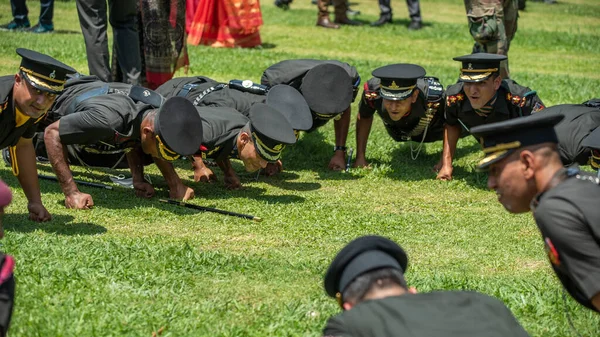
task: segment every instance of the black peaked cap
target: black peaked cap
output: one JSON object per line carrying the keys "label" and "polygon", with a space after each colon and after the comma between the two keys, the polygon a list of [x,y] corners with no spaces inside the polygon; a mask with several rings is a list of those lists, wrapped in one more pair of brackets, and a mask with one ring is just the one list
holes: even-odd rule
{"label": "black peaked cap", "polygon": [[380,236],[363,236],[352,241],[339,252],[330,265],[325,275],[324,284],[325,290],[329,296],[334,297],[339,293],[343,293],[347,286],[357,277],[367,272],[378,269],[385,268],[396,268],[405,274],[408,264],[408,258],[405,252],[398,244],[391,240]]}
{"label": "black peaked cap", "polygon": [[492,74],[499,73],[500,67],[500,62],[507,59],[507,56],[503,55],[484,53],[476,53],[453,58],[453,60],[462,62],[461,72],[459,77],[459,81],[464,82],[480,82],[485,80],[491,76]]}
{"label": "black peaked cap", "polygon": [[341,67],[337,65],[328,63],[324,63],[316,66],[309,70],[303,78],[300,90],[311,110],[322,115],[329,115],[332,117],[346,110],[350,105],[352,100],[353,94],[352,80],[347,72]]}
{"label": "black peaked cap", "polygon": [[250,108],[249,115],[252,136],[257,153],[264,159],[269,162],[276,162],[280,157],[282,152],[286,145],[293,144],[297,141],[292,127],[286,118],[278,111],[264,103],[256,103]]}
{"label": "black peaked cap", "polygon": [[417,80],[425,76],[426,72],[424,68],[420,66],[412,64],[393,64],[375,69],[372,73],[373,76],[380,79],[380,96],[385,99],[392,100],[403,100],[409,97],[416,87]]}
{"label": "black peaked cap", "polygon": [[27,81],[38,90],[44,91],[56,94],[62,93],[68,74],[76,73],[75,69],[49,56],[32,50],[21,48],[17,48],[16,53],[22,57],[20,67],[20,71],[24,74]]}
{"label": "black peaked cap", "polygon": [[202,142],[202,120],[195,106],[185,98],[181,97],[173,97],[166,100],[160,108],[154,122],[154,133],[159,136],[162,142],[170,149],[177,154],[185,156],[192,155],[198,151]]}
{"label": "black peaked cap", "polygon": [[486,157],[481,160],[478,164],[477,169],[481,171],[488,169],[490,165],[499,161],[512,153],[519,148],[548,142],[553,143],[558,143],[558,141],[554,126],[564,118],[564,115],[558,114],[545,114],[542,112],[529,116],[516,118],[505,121],[478,126],[471,129],[472,135],[479,139]]}
{"label": "black peaked cap", "polygon": [[312,127],[313,121],[309,107],[304,98],[296,89],[288,85],[278,84],[269,89],[266,100],[266,104],[274,108],[282,114],[288,121],[294,130],[306,131]]}

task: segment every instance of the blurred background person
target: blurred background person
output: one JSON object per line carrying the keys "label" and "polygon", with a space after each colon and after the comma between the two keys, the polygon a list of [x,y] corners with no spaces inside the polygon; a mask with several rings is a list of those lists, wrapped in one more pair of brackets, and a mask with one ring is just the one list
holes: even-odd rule
{"label": "blurred background person", "polygon": [[[407,5],[411,21],[408,26],[408,30],[417,30],[422,28],[422,19],[420,11],[420,5],[419,0],[406,0]],[[373,26],[381,26],[387,23],[392,23],[392,15],[391,0],[379,0],[380,18],[376,21],[370,24]]]}
{"label": "blurred background person", "polygon": [[188,34],[187,43],[195,45],[206,45],[214,47],[236,47],[249,48],[261,45],[261,40],[259,30],[263,23],[262,16],[260,9],[260,4],[258,0],[208,0],[204,1],[190,1],[187,6],[187,10],[192,12],[194,15],[188,15],[188,20],[192,21],[187,23]]}
{"label": "blurred background person", "polygon": [[108,0],[108,8],[106,0],[77,0],[77,11],[85,43],[89,70],[89,74],[98,76],[103,82],[113,82],[109,60],[107,28],[108,21],[113,28],[114,46],[117,57],[117,65],[125,76],[123,82],[135,85],[139,83],[140,73],[142,68],[139,48],[131,48],[139,45],[139,37],[137,27],[137,19],[138,11],[136,0]]}
{"label": "blurred background person", "polygon": [[26,0],[10,0],[13,18],[13,20],[7,24],[0,26],[0,29],[14,31],[18,31],[25,30],[34,33],[48,33],[54,31],[53,18],[54,0],[40,0],[40,14],[38,23],[34,26],[30,28],[30,22],[28,18],[28,9],[26,5]]}

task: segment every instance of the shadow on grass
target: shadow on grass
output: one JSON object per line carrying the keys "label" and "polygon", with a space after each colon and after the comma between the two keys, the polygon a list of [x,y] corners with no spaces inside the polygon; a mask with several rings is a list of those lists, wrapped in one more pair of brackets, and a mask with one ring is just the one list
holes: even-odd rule
{"label": "shadow on grass", "polygon": [[32,221],[28,219],[28,214],[9,214],[4,215],[3,222],[4,230],[11,232],[29,233],[38,230],[61,235],[94,235],[104,233],[108,230],[104,227],[96,224],[88,223],[70,223],[74,217],[66,215],[52,215],[52,221],[40,223]]}
{"label": "shadow on grass", "polygon": [[[387,176],[393,179],[405,181],[415,181],[432,179],[436,179],[437,173],[433,171],[433,167],[437,164],[441,157],[441,152],[431,153],[420,153],[416,160],[411,160],[411,153],[410,144],[406,142],[392,150],[392,162],[383,162],[376,159],[371,159],[371,165],[375,166],[380,165],[387,165],[391,166],[391,170],[387,172]],[[486,173],[473,172],[468,170],[464,167],[455,164],[453,168],[453,179],[463,180],[471,186],[483,189],[487,189],[486,183],[487,177]],[[455,160],[475,152],[480,151],[480,146],[477,144],[471,144],[466,146],[458,147],[455,154]]]}

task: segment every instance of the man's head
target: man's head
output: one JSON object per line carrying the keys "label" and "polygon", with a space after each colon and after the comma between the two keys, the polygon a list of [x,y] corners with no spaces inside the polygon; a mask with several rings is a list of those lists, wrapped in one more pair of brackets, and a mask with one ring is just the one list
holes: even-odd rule
{"label": "man's head", "polygon": [[558,142],[554,127],[564,117],[560,115],[545,115],[541,113],[530,116],[518,118],[502,122],[479,126],[471,129],[472,134],[480,140],[486,157],[479,162],[477,170],[488,171],[488,187],[496,191],[500,203],[511,213],[518,213],[530,211],[530,202],[542,189],[556,171],[563,166],[555,146]]}
{"label": "man's head", "polygon": [[198,151],[202,142],[202,120],[195,106],[183,97],[171,97],[160,108],[149,111],[145,115],[140,128],[140,133],[143,152],[152,156],[168,161],[173,161],[177,159],[181,156],[187,156],[192,155]]}
{"label": "man's head", "polygon": [[60,62],[49,56],[27,49],[19,48],[15,51],[23,58],[18,72],[15,76],[15,83],[13,89],[13,97],[15,105],[17,109],[17,114],[23,114],[25,117],[37,119],[43,116],[53,104],[56,98],[56,95],[61,93],[64,88],[67,75],[76,72],[74,69]]}
{"label": "man's head", "polygon": [[265,103],[269,106],[280,112],[288,121],[294,130],[297,138],[299,134],[298,131],[307,131],[313,126],[313,120],[311,115],[311,111],[304,97],[295,89],[289,85],[279,84],[270,88],[267,94]]}
{"label": "man's head", "polygon": [[300,88],[301,93],[311,110],[314,119],[328,120],[337,117],[349,107],[353,98],[353,91],[352,80],[347,72],[341,67],[337,65],[329,63],[325,63],[316,66],[309,70],[303,78]]}
{"label": "man's head", "polygon": [[397,295],[407,292],[407,286],[403,275],[407,268],[408,262],[407,255],[399,245],[392,241],[380,236],[365,236],[356,239],[351,242],[338,253],[327,270],[324,281],[324,286],[328,295],[337,299],[343,309],[348,310],[362,301],[369,299],[374,299]]}
{"label": "man's head", "polygon": [[379,92],[380,96],[383,100],[383,105],[389,116],[393,121],[397,121],[411,112],[413,103],[415,103],[418,97],[419,91],[417,87],[417,80],[426,74],[425,69],[417,65],[411,64],[393,64],[375,69],[372,73],[373,76],[379,78],[381,81]]}
{"label": "man's head", "polygon": [[499,75],[500,66],[500,62],[508,58],[503,55],[483,53],[476,54],[471,54],[453,58],[453,60],[462,62],[461,72],[459,77],[459,81],[464,83],[464,91],[471,104],[474,109],[479,109],[485,106],[494,99],[497,91],[501,85],[502,79]]}
{"label": "man's head", "polygon": [[253,172],[265,167],[269,163],[277,162],[280,158],[282,152],[286,145],[294,144],[297,140],[293,129],[288,121],[280,112],[265,104],[261,103],[257,103],[252,106],[249,113],[250,122],[240,131],[237,140],[238,154],[248,172]]}

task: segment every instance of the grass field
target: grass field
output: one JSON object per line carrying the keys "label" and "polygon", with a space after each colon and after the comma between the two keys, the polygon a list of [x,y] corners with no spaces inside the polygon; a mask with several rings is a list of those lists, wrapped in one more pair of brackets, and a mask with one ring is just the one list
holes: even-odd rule
{"label": "grass field", "polygon": [[[194,183],[186,162],[177,164],[180,176],[197,191],[194,203],[263,217],[261,224],[216,214],[200,213],[159,203],[158,197],[167,197],[166,184],[155,167],[148,168],[159,195],[151,200],[136,199],[131,190],[116,188],[111,191],[80,187],[93,195],[96,206],[92,211],[67,210],[58,184],[41,181],[44,203],[53,216],[52,222],[40,224],[27,221],[25,198],[9,168],[0,163],[0,175],[13,189],[15,197],[4,219],[6,232],[1,249],[16,257],[17,296],[10,336],[150,336],[161,328],[163,336],[318,336],[327,318],[339,311],[334,300],[327,298],[321,285],[324,272],[336,252],[346,243],[362,234],[381,234],[397,241],[409,252],[408,282],[420,291],[464,289],[480,291],[502,299],[532,336],[573,336],[564,311],[569,311],[582,336],[600,336],[600,317],[567,298],[566,307],[561,298],[561,288],[548,263],[537,228],[530,214],[509,215],[486,188],[486,176],[473,170],[480,155],[478,144],[471,137],[460,140],[453,182],[436,181],[431,168],[440,157],[441,143],[428,144],[417,160],[411,160],[409,144],[392,142],[379,120],[375,121],[367,152],[372,169],[339,173],[326,170],[333,146],[333,124],[305,136],[284,154],[285,174],[270,179],[243,172],[241,164],[235,163],[245,188],[239,191],[225,191],[222,182],[209,185]],[[375,67],[398,62],[418,63],[448,86],[456,81],[459,65],[452,57],[469,53],[472,45],[461,0],[422,0],[425,28],[414,33],[407,30],[408,17],[404,1],[393,1],[395,24],[377,28],[366,26],[328,30],[315,27],[316,9],[308,0],[295,0],[290,11],[281,11],[269,1],[262,2],[264,25],[261,31],[264,47],[253,49],[218,49],[190,46],[191,75],[204,75],[221,80],[237,78],[258,81],[265,67],[288,58],[340,59],[357,67],[365,82]],[[596,0],[559,0],[557,6],[528,1],[527,10],[520,13],[519,27],[509,53],[511,76],[518,82],[535,89],[546,104],[577,103],[600,95],[600,3]],[[86,56],[74,2],[55,2],[55,33],[50,35],[0,32],[0,74],[13,74],[21,62],[13,50],[19,46],[49,53],[82,72],[87,72]],[[379,16],[376,0],[358,0],[352,7],[362,12],[358,19],[369,23]],[[110,184],[105,171],[76,169],[76,178]],[[0,0],[0,23],[11,21],[9,0]],[[28,1],[34,25],[40,2]],[[355,146],[353,120],[348,145]],[[41,173],[51,173],[50,166],[40,165]]]}

